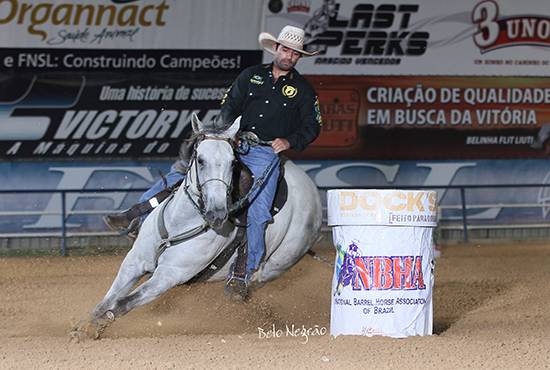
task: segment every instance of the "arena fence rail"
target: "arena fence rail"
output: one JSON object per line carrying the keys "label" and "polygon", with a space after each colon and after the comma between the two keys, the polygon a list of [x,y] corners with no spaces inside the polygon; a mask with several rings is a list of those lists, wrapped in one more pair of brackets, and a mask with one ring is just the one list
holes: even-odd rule
{"label": "arena fence rail", "polygon": [[[550,232],[550,223],[519,223],[485,224],[481,223],[477,224],[468,219],[468,210],[497,207],[505,209],[520,208],[542,208],[545,204],[537,203],[514,203],[468,204],[467,192],[478,189],[527,188],[549,188],[550,184],[503,184],[481,185],[418,186],[371,186],[339,186],[338,189],[367,189],[371,188],[405,190],[417,189],[428,190],[459,190],[460,198],[459,204],[448,204],[439,206],[439,221],[441,230],[450,230],[461,231],[462,241],[467,244],[470,240],[469,231],[477,229],[540,228],[547,228]],[[68,231],[67,222],[69,217],[77,215],[103,215],[114,212],[111,210],[67,210],[67,194],[136,193],[140,194],[148,189],[142,188],[102,188],[100,189],[18,189],[0,190],[0,196],[6,194],[58,194],[60,199],[60,212],[31,211],[25,210],[0,211],[0,217],[55,215],[59,216],[61,228],[35,232],[24,232],[0,233],[0,238],[6,239],[13,238],[26,238],[30,237],[41,238],[58,237],[61,256],[67,256],[67,237],[119,236],[119,234],[106,229],[95,231]],[[460,210],[460,217],[445,218],[441,216],[442,211],[447,209]],[[325,193],[328,188],[319,187],[324,204],[325,198]],[[324,231],[328,230],[326,223],[326,208],[324,214]]]}

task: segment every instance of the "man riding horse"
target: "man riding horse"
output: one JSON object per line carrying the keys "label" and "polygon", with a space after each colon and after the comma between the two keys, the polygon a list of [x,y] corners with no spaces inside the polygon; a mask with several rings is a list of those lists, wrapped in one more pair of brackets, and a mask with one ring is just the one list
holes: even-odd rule
{"label": "man riding horse", "polygon": [[[303,150],[319,136],[321,121],[318,101],[314,88],[293,68],[301,57],[316,55],[303,50],[304,31],[297,27],[285,26],[277,38],[265,32],[259,35],[259,43],[265,50],[274,55],[273,63],[253,66],[246,69],[238,76],[226,93],[221,103],[221,115],[225,124],[231,124],[238,116],[242,116],[240,126],[242,131],[255,138],[245,152],[239,154],[239,158],[251,171],[256,181],[261,178],[264,183],[249,196],[250,203],[247,213],[247,232],[248,246],[245,277],[232,273],[228,276],[227,287],[238,289],[241,293],[246,295],[251,276],[258,268],[265,253],[265,244],[264,235],[267,223],[271,221],[272,217],[270,212],[276,192],[279,175],[279,153],[288,149]],[[139,217],[145,214],[158,205],[167,192],[184,177],[185,157],[183,166],[174,165],[165,180],[157,182],[141,199],[141,203],[122,213],[106,216],[105,221],[112,229],[118,229],[139,224]],[[184,152],[190,151],[184,147]]]}

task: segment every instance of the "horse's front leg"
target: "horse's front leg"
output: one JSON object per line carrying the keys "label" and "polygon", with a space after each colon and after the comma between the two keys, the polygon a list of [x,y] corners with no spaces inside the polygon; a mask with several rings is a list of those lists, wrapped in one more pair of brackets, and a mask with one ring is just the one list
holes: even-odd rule
{"label": "horse's front leg", "polygon": [[119,299],[115,302],[115,306],[107,312],[108,317],[115,318],[119,317],[127,313],[132,309],[150,302],[158,297],[169,289],[179,284],[187,282],[208,265],[215,257],[220,248],[212,248],[210,250],[204,247],[215,245],[215,241],[210,238],[205,241],[195,241],[168,248],[160,257],[157,266],[149,280],[138,287],[131,293],[127,296]]}
{"label": "horse's front leg", "polygon": [[139,306],[143,305],[152,301],[168,290],[181,282],[181,275],[179,270],[168,266],[159,266],[154,272],[150,279],[141,285],[128,295],[116,301],[114,306],[106,313],[107,317],[112,320],[126,314],[133,309]]}
{"label": "horse's front leg", "polygon": [[88,318],[78,323],[71,331],[71,337],[79,340],[85,338],[89,338],[98,339],[101,334],[105,329],[114,319],[110,310],[115,307],[117,300],[126,296],[131,289],[146,272],[152,270],[153,266],[151,260],[148,264],[135,247],[126,256],[110,288],[100,303],[96,305]]}

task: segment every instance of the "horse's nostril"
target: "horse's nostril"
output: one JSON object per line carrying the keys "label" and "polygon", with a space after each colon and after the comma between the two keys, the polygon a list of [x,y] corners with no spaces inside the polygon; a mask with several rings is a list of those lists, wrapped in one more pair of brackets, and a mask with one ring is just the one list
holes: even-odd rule
{"label": "horse's nostril", "polygon": [[205,219],[210,226],[214,228],[218,228],[225,222],[227,218],[227,214],[226,210],[210,210],[205,213]]}
{"label": "horse's nostril", "polygon": [[212,211],[207,211],[205,214],[205,218],[210,221],[216,220],[217,219],[222,220],[226,217],[226,213],[225,210],[210,210]]}

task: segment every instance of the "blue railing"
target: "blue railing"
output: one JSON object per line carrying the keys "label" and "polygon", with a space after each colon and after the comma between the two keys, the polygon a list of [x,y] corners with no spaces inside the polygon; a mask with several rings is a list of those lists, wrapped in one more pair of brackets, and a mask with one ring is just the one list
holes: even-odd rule
{"label": "blue railing", "polygon": [[61,241],[60,246],[60,253],[63,257],[67,255],[67,229],[66,225],[68,212],[66,208],[66,198],[67,194],[72,193],[82,194],[83,193],[95,193],[134,192],[138,192],[142,193],[148,190],[148,188],[103,188],[99,189],[58,189],[54,190],[38,189],[7,190],[0,190],[0,194],[60,194],[61,202],[61,210],[60,214],[61,222],[61,233],[60,237]]}
{"label": "blue railing", "polygon": [[[384,190],[388,189],[415,190],[437,190],[442,189],[449,190],[454,189],[460,191],[460,201],[463,237],[463,242],[469,243],[467,210],[468,209],[466,195],[466,190],[483,189],[515,188],[545,188],[550,187],[550,184],[500,184],[484,185],[477,184],[475,185],[449,185],[445,186],[437,185],[426,186],[422,185],[412,186],[377,186],[367,187],[363,186],[359,187],[355,186],[338,186],[339,189],[377,189]],[[507,208],[501,204],[495,204],[491,206]],[[329,188],[323,187],[319,187],[320,190],[330,190]]]}
{"label": "blue railing", "polygon": [[[494,184],[492,185],[454,185],[440,186],[442,185],[424,186],[420,185],[416,186],[373,186],[369,187],[363,186],[338,186],[337,189],[379,189],[426,190],[452,189],[459,190],[460,194],[460,204],[462,219],[463,241],[469,243],[467,211],[468,207],[467,203],[466,190],[481,189],[522,188],[543,188],[550,187],[550,184]],[[74,193],[91,193],[140,192],[146,192],[147,188],[103,188],[99,189],[64,189],[48,190],[44,189],[4,190],[0,190],[0,194],[60,194],[61,204],[61,210],[60,215],[61,223],[61,227],[60,240],[61,238],[60,252],[62,256],[67,256],[67,229],[66,225],[68,216],[71,213],[67,211],[66,202],[67,194]],[[327,187],[319,187],[320,191],[331,190]],[[496,204],[493,206],[507,208],[501,204]]]}

